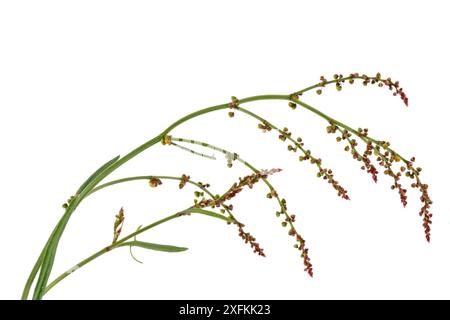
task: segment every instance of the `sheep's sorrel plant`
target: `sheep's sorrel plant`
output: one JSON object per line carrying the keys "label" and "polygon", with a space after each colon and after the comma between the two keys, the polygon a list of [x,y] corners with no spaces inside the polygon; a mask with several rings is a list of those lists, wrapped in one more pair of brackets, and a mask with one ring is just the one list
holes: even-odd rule
{"label": "sheep's sorrel plant", "polygon": [[[232,97],[230,102],[199,110],[184,117],[169,126],[162,132],[124,156],[118,156],[107,162],[91,175],[63,205],[65,211],[50,236],[38,258],[30,274],[23,291],[22,299],[27,299],[31,288],[34,283],[33,299],[40,299],[53,287],[76,270],[109,251],[122,247],[128,247],[132,256],[132,246],[167,252],[181,252],[187,248],[145,242],[137,240],[138,235],[161,224],[194,214],[198,214],[223,221],[230,225],[235,225],[239,235],[257,254],[264,257],[265,253],[254,237],[244,229],[244,225],[234,212],[233,207],[230,201],[246,188],[251,189],[257,182],[263,182],[268,188],[267,198],[276,200],[279,206],[276,216],[282,219],[281,224],[294,239],[294,246],[299,252],[306,272],[312,277],[313,269],[304,240],[294,225],[296,216],[288,213],[286,200],[281,197],[269,181],[269,177],[282,169],[262,169],[244,160],[240,155],[204,141],[198,141],[187,138],[175,137],[171,132],[177,127],[193,118],[215,111],[228,110],[228,116],[232,118],[237,111],[258,121],[257,127],[264,133],[274,131],[282,142],[288,143],[287,148],[289,152],[299,154],[299,162],[308,161],[316,167],[318,177],[328,182],[335,190],[338,196],[346,200],[350,199],[347,191],[336,179],[332,170],[324,166],[324,162],[307,148],[301,138],[293,135],[289,129],[277,126],[260,116],[244,108],[243,104],[264,100],[284,100],[291,109],[295,110],[298,106],[312,112],[325,120],[326,133],[335,135],[338,143],[345,144],[344,150],[349,152],[353,158],[360,163],[361,169],[367,172],[376,183],[380,171],[392,179],[391,189],[398,193],[403,206],[407,205],[407,192],[405,180],[411,179],[411,187],[419,190],[422,207],[419,213],[422,219],[426,240],[430,242],[430,228],[432,215],[429,210],[432,202],[428,194],[428,185],[423,183],[420,178],[421,168],[415,166],[415,158],[406,158],[394,151],[388,141],[380,140],[370,136],[367,129],[352,127],[325,114],[303,101],[303,95],[311,91],[319,95],[331,85],[340,92],[344,85],[360,82],[365,86],[374,85],[388,89],[408,106],[408,99],[398,82],[382,77],[379,73],[374,76],[361,75],[356,73],[345,76],[336,74],[331,81],[322,76],[318,83],[290,94],[278,94],[262,95],[239,99]],[[180,190],[188,185],[196,188],[193,201],[183,209],[153,223],[141,227],[129,234],[123,237],[122,228],[126,213],[122,207],[114,218],[111,242],[98,251],[57,277],[49,284],[49,279],[60,239],[71,216],[82,201],[96,192],[110,186],[137,180],[147,181],[150,187],[155,188],[164,182],[172,180],[177,182]],[[168,147],[174,146],[199,156],[216,159],[214,157],[194,150],[195,146],[214,150],[224,154],[228,167],[232,167],[234,163],[239,162],[249,169],[249,174],[241,178],[221,194],[213,193],[209,184],[198,182],[186,174],[179,176],[164,176],[151,174],[123,178],[100,184],[106,177],[118,168],[139,154],[157,143],[161,143]]]}

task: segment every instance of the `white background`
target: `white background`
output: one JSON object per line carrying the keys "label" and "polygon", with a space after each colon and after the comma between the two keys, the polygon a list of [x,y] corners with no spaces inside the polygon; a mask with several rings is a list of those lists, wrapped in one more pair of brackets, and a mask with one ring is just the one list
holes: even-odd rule
{"label": "white background", "polygon": [[[186,252],[173,254],[134,249],[144,265],[132,261],[125,247],[101,257],[64,280],[47,295],[48,299],[76,299],[267,298],[271,299],[350,298],[450,298],[449,214],[448,195],[448,83],[450,50],[447,42],[449,26],[446,1],[275,1],[2,1],[0,5],[0,137],[1,145],[0,298],[18,299],[28,273],[63,210],[59,207],[99,165],[118,154],[122,155],[158,134],[176,119],[201,108],[229,101],[231,95],[242,97],[270,93],[287,94],[317,82],[321,74],[329,78],[335,73],[381,73],[401,82],[411,101],[408,109],[385,88],[346,85],[340,94],[330,86],[320,97],[311,92],[303,99],[332,116],[356,127],[368,127],[375,138],[390,140],[394,149],[407,157],[416,156],[418,164],[423,167],[423,180],[429,183],[434,215],[431,245],[425,241],[418,211],[420,206],[417,190],[409,191],[409,206],[404,210],[387,177],[382,176],[377,186],[325,131],[326,122],[304,109],[290,110],[284,102],[255,103],[244,106],[303,137],[308,148],[323,159],[324,165],[334,169],[338,180],[349,190],[351,201],[340,200],[329,185],[317,179],[313,165],[298,162],[274,134],[262,134],[256,128],[257,122],[240,113],[230,120],[224,111],[212,113],[181,125],[172,134],[207,141],[236,152],[259,168],[281,167],[284,171],[271,178],[279,193],[287,199],[290,212],[297,215],[297,227],[307,241],[315,272],[313,280],[304,273],[299,256],[275,215],[276,203],[265,198],[266,190],[262,184],[236,197],[235,212],[265,248],[267,258],[258,257],[238,238],[236,228],[203,216],[192,216],[157,227],[139,239],[190,247]],[[159,189],[150,189],[144,181],[108,188],[85,201],[74,214],[61,241],[52,278],[111,241],[114,216],[122,205],[126,215],[124,234],[191,204],[193,188],[178,191],[177,183],[165,182]],[[108,178],[142,174],[189,175],[195,180],[211,183],[213,192],[222,192],[247,170],[238,165],[228,170],[220,153],[216,161],[199,158],[177,149],[156,145]]]}

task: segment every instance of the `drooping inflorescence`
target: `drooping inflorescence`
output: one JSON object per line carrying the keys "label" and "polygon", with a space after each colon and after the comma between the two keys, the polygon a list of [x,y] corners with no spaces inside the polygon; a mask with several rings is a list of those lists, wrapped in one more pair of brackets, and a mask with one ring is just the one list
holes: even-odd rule
{"label": "drooping inflorescence", "polygon": [[[297,231],[293,223],[295,219],[295,215],[290,215],[287,210],[286,200],[280,197],[274,187],[268,182],[267,177],[282,170],[281,169],[259,170],[241,158],[235,153],[229,151],[210,144],[205,142],[189,139],[170,137],[170,141],[175,141],[193,144],[221,152],[226,155],[234,155],[233,159],[239,161],[254,172],[254,174],[241,178],[239,184],[234,184],[227,192],[233,192],[230,194],[224,194],[224,196],[228,196],[239,193],[242,190],[240,184],[244,181],[252,181],[257,179],[258,176],[269,188],[270,192],[267,194],[267,198],[272,199],[272,198],[276,199],[281,209],[275,213],[278,218],[282,216],[286,219],[282,222],[282,226],[290,225],[288,234],[292,236],[293,231],[296,241],[294,247],[301,251],[301,256],[305,266],[305,271],[311,276],[313,275],[312,266],[305,243],[305,241]],[[196,192],[195,195],[197,199],[194,200],[194,205],[201,208],[217,206],[217,200],[222,197],[216,196],[210,199],[203,198],[204,194],[200,192]],[[228,212],[231,218],[233,217],[230,211],[233,210],[233,206],[224,203],[224,201],[219,202],[224,209],[222,209],[223,213]],[[253,237],[247,233],[242,233],[240,229],[239,235],[254,248],[250,241]],[[277,130],[277,128],[267,122],[267,128],[272,129],[272,126]],[[239,108],[240,112],[241,111],[246,109]],[[237,224],[239,228],[244,226]],[[251,186],[255,183],[250,184]]]}
{"label": "drooping inflorescence", "polygon": [[[428,194],[428,185],[421,182],[419,176],[421,169],[413,166],[415,159],[407,160],[391,149],[388,141],[374,139],[368,135],[368,129],[360,129],[356,130],[332,118],[325,115],[303,102],[298,100],[301,95],[309,90],[316,89],[316,94],[321,94],[323,89],[331,84],[335,85],[337,90],[341,91],[344,83],[352,84],[357,80],[361,81],[364,86],[373,85],[380,87],[386,86],[390,91],[393,91],[393,96],[399,96],[406,106],[408,106],[408,98],[403,90],[400,86],[398,81],[394,81],[389,77],[383,79],[380,73],[371,77],[364,74],[353,73],[346,77],[341,74],[335,74],[332,80],[328,80],[323,76],[320,77],[320,82],[307,88],[294,93],[290,95],[289,107],[292,103],[299,104],[312,111],[324,118],[330,123],[327,129],[327,133],[339,133],[339,136],[335,139],[339,142],[346,141],[345,151],[349,151],[354,159],[362,162],[361,169],[369,173],[374,181],[378,181],[378,171],[370,157],[375,157],[377,163],[383,173],[393,179],[391,189],[398,192],[402,205],[406,207],[408,199],[407,190],[401,182],[401,177],[404,176],[416,180],[411,185],[412,188],[418,188],[421,193],[420,200],[423,204],[419,214],[423,220],[423,225],[427,241],[430,241],[430,229],[432,215],[429,210],[432,202]],[[351,136],[354,135],[367,145],[363,153],[357,151],[358,141]],[[396,169],[394,164],[403,162],[403,166]]]}
{"label": "drooping inflorescence", "polygon": [[[365,74],[360,75],[359,73],[352,73],[345,77],[341,74],[333,74],[333,80],[329,81],[323,76],[320,77],[320,82],[316,85],[312,86],[315,88],[318,95],[322,94],[324,88],[331,84],[334,84],[337,91],[341,91],[344,83],[354,84],[355,80],[360,80],[364,86],[373,85],[377,85],[378,87],[382,87],[386,86],[390,91],[393,91],[393,96],[399,96],[406,106],[408,106],[408,98],[403,90],[400,86],[399,81],[393,81],[390,77],[386,78],[382,78],[380,73],[378,73],[374,76],[368,76]],[[303,93],[312,89],[313,88],[309,87],[292,94],[297,96]]]}
{"label": "drooping inflorescence", "polygon": [[[350,139],[352,135],[349,131],[345,129],[343,130],[338,126],[330,122],[330,125],[326,128],[328,134],[333,134],[337,132],[339,133],[336,139],[337,142],[346,141],[347,145],[344,147],[344,151],[352,153],[352,158],[363,163],[361,169],[366,171],[369,175],[370,174],[374,182],[378,182],[378,171],[372,163],[370,157],[373,153],[373,146],[371,140],[367,143],[365,151],[361,154],[357,149],[358,143],[355,139]],[[363,129],[359,128],[358,131],[361,136],[367,136],[368,129]]]}
{"label": "drooping inflorescence", "polygon": [[296,216],[287,214],[287,204],[285,199],[281,199],[280,203],[281,207],[281,210],[276,212],[276,216],[279,217],[283,216],[286,218],[281,222],[282,227],[288,227],[288,235],[294,237],[296,242],[294,245],[294,248],[300,251],[304,266],[304,270],[309,274],[309,276],[313,277],[313,267],[310,261],[309,254],[308,255],[309,250],[306,246],[306,242],[303,237],[299,234],[294,226]]}
{"label": "drooping inflorescence", "polygon": [[239,237],[244,240],[244,242],[249,244],[250,246],[254,251],[254,253],[258,254],[260,256],[265,257],[264,249],[260,247],[260,245],[256,240],[256,238],[249,233],[244,230],[245,225],[233,219],[233,223],[238,226],[238,231]]}

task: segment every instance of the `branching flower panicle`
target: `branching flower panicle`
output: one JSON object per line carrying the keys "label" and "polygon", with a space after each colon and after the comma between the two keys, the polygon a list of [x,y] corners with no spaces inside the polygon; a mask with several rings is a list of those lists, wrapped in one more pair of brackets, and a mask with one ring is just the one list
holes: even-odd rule
{"label": "branching flower panicle", "polygon": [[[354,159],[364,162],[361,168],[369,173],[376,183],[378,179],[378,170],[369,158],[374,155],[383,173],[393,179],[392,189],[398,192],[402,204],[405,208],[408,201],[407,190],[400,181],[402,175],[417,180],[410,186],[413,188],[418,188],[421,193],[420,199],[423,204],[419,214],[423,219],[423,225],[427,241],[430,241],[430,228],[432,215],[429,210],[432,202],[428,194],[428,186],[420,182],[418,177],[420,170],[415,169],[412,165],[414,158],[409,161],[402,157],[390,148],[390,143],[386,141],[373,139],[368,134],[368,129],[360,129],[356,130],[319,112],[310,106],[298,100],[299,95],[316,88],[318,94],[322,94],[322,88],[334,83],[338,91],[341,91],[343,83],[347,82],[352,85],[356,80],[360,80],[364,86],[373,85],[380,87],[386,86],[395,96],[399,96],[405,105],[408,106],[408,98],[403,90],[400,86],[398,81],[394,81],[389,77],[384,79],[379,72],[374,76],[368,76],[364,74],[353,73],[346,77],[340,74],[335,74],[332,80],[328,81],[324,76],[320,76],[320,82],[312,86],[291,94],[290,99],[292,103],[300,104],[304,107],[318,114],[327,120],[330,124],[327,128],[327,133],[334,133],[338,130],[342,134],[335,139],[339,142],[347,140],[348,144],[345,148],[345,151],[350,151]],[[358,152],[356,139],[349,139],[353,134],[366,144],[366,148],[363,154]],[[398,162],[403,162],[406,166],[400,167],[400,170],[394,169],[394,164]]]}
{"label": "branching flower panicle", "polygon": [[262,132],[270,131],[272,128],[279,133],[278,139],[284,142],[287,141],[291,142],[287,145],[287,150],[295,153],[298,151],[302,152],[303,156],[299,156],[299,161],[309,161],[311,164],[316,165],[319,171],[317,173],[317,177],[322,178],[328,182],[337,192],[338,196],[344,199],[349,200],[348,191],[343,187],[340,184],[334,177],[333,171],[329,169],[322,166],[322,159],[314,157],[311,153],[311,151],[304,148],[304,143],[301,137],[294,139],[292,136],[292,134],[287,127],[284,127],[283,130],[278,129],[277,127],[265,120],[257,126],[264,131]]}
{"label": "branching flower panicle", "polygon": [[269,170],[262,170],[252,174],[245,176],[246,177],[239,178],[239,182],[233,184],[227,192],[218,198],[214,202],[217,207],[223,202],[228,201],[232,199],[246,187],[250,189],[263,178],[267,178],[269,174],[270,175],[281,171],[281,169],[273,169]]}
{"label": "branching flower panicle", "polygon": [[[337,142],[345,141],[349,144],[345,146],[344,150],[351,153],[353,159],[363,162],[362,170],[366,170],[367,173],[371,175],[372,178],[375,183],[378,181],[378,171],[372,163],[370,157],[373,153],[373,146],[371,141],[367,142],[366,148],[363,154],[360,154],[356,148],[359,143],[354,139],[349,139],[352,135],[349,131],[345,129],[343,130],[339,127],[331,122],[327,129],[327,133],[332,134],[339,132],[340,134],[336,139]],[[361,137],[367,136],[368,129],[363,129],[359,128],[358,131]]]}
{"label": "branching flower panicle", "polygon": [[[257,170],[252,165],[245,161],[236,154],[205,142],[181,138],[172,138],[172,140],[182,142],[198,145],[207,148],[220,152],[226,155],[232,154],[236,155],[235,159],[242,163],[256,174],[262,174],[261,178],[269,188],[270,192],[266,196],[270,199],[275,198],[280,206],[280,211],[275,212],[277,217],[284,216],[285,220],[282,224],[288,225],[289,222],[290,229],[295,231],[297,241],[295,247],[300,249],[302,253],[301,255],[304,260],[304,263],[309,262],[304,266],[308,266],[307,270],[308,274],[312,275],[312,266],[309,261],[308,251],[306,250],[305,243],[303,239],[296,230],[293,224],[294,218],[296,216],[291,216],[287,211],[286,199],[280,198],[274,187],[269,183],[266,176],[268,176],[281,171],[281,169],[261,170]],[[194,201],[194,205],[202,208],[210,206],[214,207],[217,203],[217,199],[221,199],[218,195],[209,199],[204,198],[204,194],[200,192],[195,193],[196,198]],[[234,208],[231,204],[227,205],[222,200],[221,204],[226,210],[222,209],[223,213],[228,212],[230,217],[234,218],[230,211]],[[267,124],[268,128],[272,129],[272,125],[277,130],[277,128],[263,119],[262,121]],[[241,108],[237,109],[246,113],[249,113],[249,111]],[[259,116],[254,115],[260,120]],[[246,239],[250,239],[249,235]],[[232,185],[237,186],[238,184]]]}
{"label": "branching flower panicle", "polygon": [[[253,189],[253,185],[269,175],[279,172],[282,169],[273,169],[269,170],[262,170],[259,172],[246,176],[243,178],[239,178],[239,183],[235,183],[221,196],[217,195],[210,198],[205,198],[203,192],[196,191],[194,194],[197,199],[195,199],[193,207],[196,208],[207,208],[224,207],[221,211],[223,213],[227,212],[230,218],[230,222],[238,227],[239,237],[243,239],[245,243],[248,243],[255,253],[261,256],[265,257],[264,251],[254,236],[244,230],[245,225],[236,219],[231,212],[233,209],[233,204],[227,204],[224,202],[231,200],[247,186],[249,189]],[[202,200],[198,200],[199,197]]]}

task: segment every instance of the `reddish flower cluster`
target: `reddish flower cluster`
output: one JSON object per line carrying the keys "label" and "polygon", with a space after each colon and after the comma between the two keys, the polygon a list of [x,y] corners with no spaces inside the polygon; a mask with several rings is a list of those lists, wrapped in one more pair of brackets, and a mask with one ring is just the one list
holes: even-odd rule
{"label": "reddish flower cluster", "polygon": [[423,219],[423,225],[427,241],[430,242],[431,237],[431,233],[432,215],[429,210],[432,203],[432,201],[429,196],[428,191],[428,185],[421,182],[419,176],[422,168],[414,168],[413,165],[415,158],[413,157],[411,161],[407,162],[407,168],[409,171],[404,174],[412,179],[415,179],[416,182],[411,184],[411,188],[417,188],[421,193],[420,199],[423,204],[420,210],[419,214]]}
{"label": "reddish flower cluster", "polygon": [[[391,177],[394,181],[390,189],[397,190],[400,197],[400,201],[405,208],[408,200],[407,193],[407,189],[403,187],[400,181],[402,174],[416,181],[410,185],[413,188],[418,188],[421,193],[420,199],[423,205],[419,213],[423,220],[423,226],[425,230],[426,241],[430,241],[431,221],[432,215],[429,210],[432,202],[428,194],[428,185],[422,183],[419,178],[421,168],[414,169],[413,164],[415,160],[414,156],[409,162],[402,158],[390,148],[390,143],[386,141],[376,141],[368,137],[368,129],[358,129],[357,136],[366,142],[366,150],[361,156],[356,149],[357,143],[355,139],[350,139],[351,133],[344,129],[344,130],[332,123],[327,128],[327,133],[334,133],[338,130],[342,134],[336,138],[338,142],[345,140],[350,144],[344,148],[347,151],[351,150],[353,158],[364,163],[361,169],[365,170],[372,175],[373,180],[377,182],[378,171],[370,160],[370,156],[375,155],[379,166],[383,168],[383,173]],[[407,167],[401,166],[399,172],[394,172],[393,166],[395,162],[401,161],[405,162]]]}
{"label": "reddish flower cluster", "polygon": [[297,241],[300,245],[297,246],[298,250],[301,251],[301,256],[303,260],[304,268],[305,266],[304,271],[305,271],[311,276],[309,277],[313,277],[313,267],[310,261],[308,254],[309,249],[305,247],[305,241],[297,232],[295,235]]}
{"label": "reddish flower cluster", "polygon": [[283,220],[281,224],[283,228],[289,226],[288,236],[294,236],[296,240],[295,248],[301,251],[301,255],[305,267],[304,271],[306,271],[313,278],[313,267],[310,260],[308,253],[308,249],[306,248],[305,241],[301,236],[296,230],[293,224],[295,221],[295,215],[289,215],[287,212],[287,205],[285,199],[279,199],[277,194],[276,197],[280,204],[281,210],[276,212],[276,216],[279,217],[283,214],[285,217],[284,222]]}
{"label": "reddish flower cluster", "polygon": [[[261,256],[265,256],[263,250],[257,242],[255,238],[248,232],[244,231],[244,224],[240,222],[232,215],[233,205],[231,204],[228,205],[223,202],[226,201],[217,195],[212,199],[204,197],[205,193],[201,191],[195,191],[194,194],[195,198],[193,207],[198,208],[204,208],[209,207],[213,208],[222,206],[221,213],[225,214],[227,211],[231,220],[229,224],[233,223],[238,226],[239,236],[246,242],[244,243],[249,243],[254,252]],[[262,174],[268,175],[280,171],[280,169],[273,169],[269,170],[261,170]],[[201,182],[196,182],[201,188],[206,189],[211,186],[208,184],[204,184]],[[183,174],[182,181],[188,181],[190,177]],[[189,212],[181,212],[179,216],[185,215],[189,215]],[[232,198],[227,197],[227,201]],[[233,194],[233,198],[234,196],[239,192]],[[199,202],[198,198],[202,198]],[[256,183],[254,179],[254,183]]]}
{"label": "reddish flower cluster", "polygon": [[[349,139],[353,135],[347,130],[343,130],[331,122],[327,129],[327,133],[335,133],[339,131],[341,135],[336,138],[336,141],[339,142],[344,140],[348,142],[348,145],[343,149],[346,151],[350,151],[353,158],[358,161],[362,161],[364,165],[360,169],[365,170],[371,175],[375,183],[378,179],[378,172],[374,165],[371,162],[370,157],[373,153],[373,144],[369,141],[366,146],[366,149],[362,155],[357,151],[356,147],[358,144],[355,139]],[[358,128],[358,136],[362,139],[368,135],[368,129],[364,129]]]}
{"label": "reddish flower cluster", "polygon": [[423,218],[423,226],[424,228],[427,241],[430,242],[431,233],[431,229],[430,225],[432,224],[431,218],[432,220],[432,215],[429,210],[432,202],[429,198],[427,188],[429,187],[425,184],[420,187],[419,187],[422,193],[421,200],[424,204],[419,213]]}
{"label": "reddish flower cluster", "polygon": [[[378,171],[372,163],[369,157],[373,154],[373,147],[372,142],[369,141],[366,145],[366,148],[362,156],[362,160],[364,164],[365,165],[360,168],[364,170],[371,175],[374,182],[377,183]],[[367,133],[367,129],[365,129],[366,131],[366,135]]]}
{"label": "reddish flower cluster", "polygon": [[385,84],[389,89],[390,91],[394,90],[396,91],[392,94],[395,96],[399,96],[407,107],[408,105],[408,99],[402,88],[399,85],[399,81],[397,81],[393,82],[390,77],[389,77],[385,79],[381,79],[381,73],[376,73],[378,74],[374,77],[369,77],[365,75],[361,76],[364,80],[363,84],[367,85],[369,83],[374,84],[378,83],[378,87],[383,87]]}
{"label": "reddish flower cluster", "polygon": [[252,174],[239,179],[239,183],[234,183],[230,189],[222,196],[215,200],[216,205],[219,204],[219,205],[225,201],[231,200],[233,198],[247,186],[248,188],[252,189],[254,184],[255,184],[261,180],[267,178],[267,176],[281,171],[281,169],[272,169],[270,170],[262,170]]}
{"label": "reddish flower cluster", "polygon": [[[400,182],[400,178],[404,170],[401,168],[400,172],[395,173],[392,167],[394,162],[398,162],[401,160],[399,156],[391,151],[389,148],[390,144],[386,141],[379,141],[375,148],[377,156],[377,161],[381,167],[385,168],[384,174],[392,177],[395,182],[391,186],[392,191],[397,189],[400,197],[400,200],[405,208],[407,204],[407,189],[403,188]],[[382,151],[381,149],[382,148],[386,151]]]}
{"label": "reddish flower cluster", "polygon": [[338,194],[338,196],[346,200],[350,200],[347,190],[342,187],[337,180],[334,179],[334,175],[332,170],[330,169],[324,168],[320,168],[318,174],[316,175],[320,178],[322,176],[323,180],[327,180],[329,184],[331,184]]}
{"label": "reddish flower cluster", "polygon": [[182,189],[190,179],[190,176],[183,174],[180,181],[179,185],[179,189]]}
{"label": "reddish flower cluster", "polygon": [[291,215],[290,217],[286,217],[285,221],[283,221],[282,225],[287,227],[287,223],[288,224],[292,225],[288,232],[289,237],[290,236],[294,236],[297,242],[294,246],[294,248],[299,249],[297,250],[301,251],[301,255],[305,269],[303,270],[306,271],[312,278],[313,276],[313,267],[310,261],[308,254],[309,249],[308,248],[307,249],[305,244],[306,242],[296,230],[291,223],[295,222],[295,215]]}
{"label": "reddish flower cluster", "polygon": [[255,241],[257,240],[248,232],[244,231],[243,227],[245,226],[245,225],[241,223],[234,219],[233,218],[233,223],[237,225],[239,233],[239,235],[244,241],[246,243],[250,244],[250,247],[255,251],[253,252],[257,254],[260,256],[265,257],[264,249],[260,247],[259,243]]}
{"label": "reddish flower cluster", "polygon": [[377,84],[379,88],[380,87],[387,86],[391,91],[394,90],[393,96],[397,96],[398,95],[402,100],[407,107],[408,105],[408,99],[402,88],[399,86],[399,82],[398,81],[394,81],[389,77],[385,79],[382,79],[380,73],[377,73],[375,77],[370,77],[364,74],[361,76],[357,73],[350,75],[351,79],[355,78],[359,78],[363,80],[363,85],[367,86],[369,84],[373,84],[371,85]]}
{"label": "reddish flower cluster", "polygon": [[122,207],[119,212],[115,217],[114,228],[114,232],[112,244],[114,244],[118,239],[121,233],[123,224],[124,222],[124,211]]}

